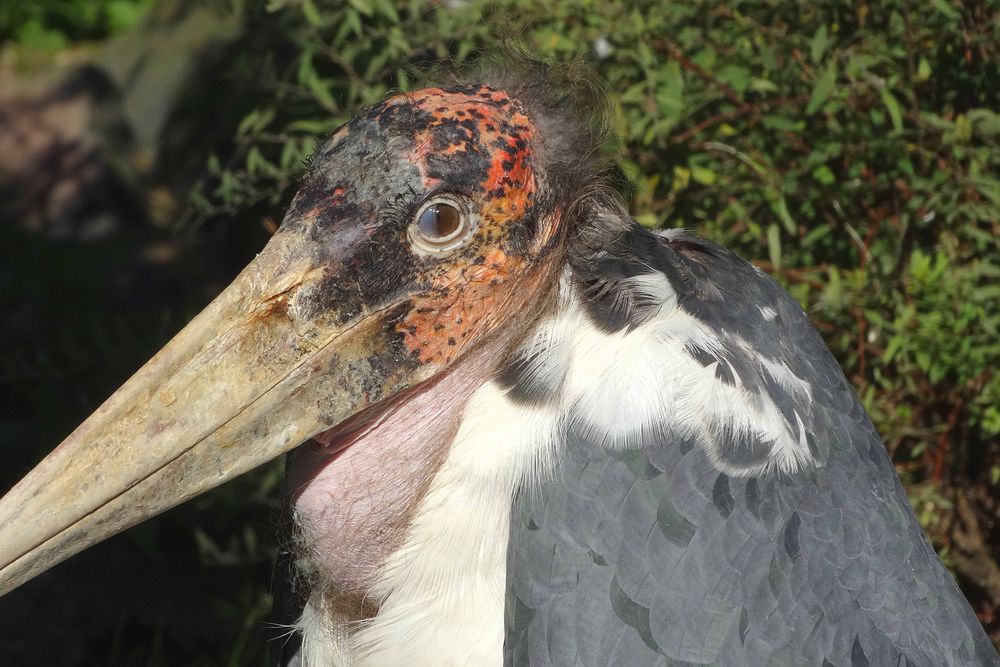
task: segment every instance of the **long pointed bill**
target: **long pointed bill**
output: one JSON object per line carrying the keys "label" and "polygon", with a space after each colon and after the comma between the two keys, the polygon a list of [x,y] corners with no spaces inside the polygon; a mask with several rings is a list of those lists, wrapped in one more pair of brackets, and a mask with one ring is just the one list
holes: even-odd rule
{"label": "long pointed bill", "polygon": [[356,276],[345,275],[351,248],[319,249],[306,232],[281,230],[241,276],[0,501],[0,595],[90,545],[222,483],[297,446],[315,434],[338,425],[367,406],[425,379],[433,371],[418,366],[399,346],[395,328],[406,297],[389,297],[374,305],[350,299],[327,303],[323,294],[351,292],[338,285],[356,283]]}

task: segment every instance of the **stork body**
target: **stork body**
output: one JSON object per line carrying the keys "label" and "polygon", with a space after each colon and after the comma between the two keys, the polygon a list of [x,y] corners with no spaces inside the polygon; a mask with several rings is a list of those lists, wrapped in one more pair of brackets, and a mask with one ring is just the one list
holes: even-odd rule
{"label": "stork body", "polygon": [[601,181],[597,125],[574,113],[570,97],[536,72],[485,74],[485,83],[457,83],[390,98],[341,128],[322,146],[277,235],[233,284],[0,503],[0,591],[11,588],[85,546],[291,449],[287,498],[295,522],[293,586],[302,594],[301,642],[288,642],[279,662],[288,665],[1000,665],[978,621],[921,532],[880,440],[838,366],[798,305],[769,278],[726,250],[678,230],[657,235],[634,223]]}
{"label": "stork body", "polygon": [[655,235],[633,223],[616,241],[564,275],[553,312],[543,318],[495,377],[478,388],[462,411],[460,427],[400,550],[393,554],[374,592],[385,604],[366,625],[333,635],[316,596],[305,614],[305,664],[496,664],[502,647],[506,665],[795,665],[997,665],[996,654],[961,594],[923,535],[881,441],[836,362],[799,307],[773,280],[727,250],[677,230]]}

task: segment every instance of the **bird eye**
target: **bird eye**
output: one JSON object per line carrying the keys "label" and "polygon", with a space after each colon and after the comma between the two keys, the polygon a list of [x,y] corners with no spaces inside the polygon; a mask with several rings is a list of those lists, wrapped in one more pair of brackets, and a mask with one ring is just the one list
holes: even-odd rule
{"label": "bird eye", "polygon": [[456,208],[444,202],[427,207],[422,213],[417,223],[421,235],[428,240],[439,241],[450,237],[461,227],[461,212]]}
{"label": "bird eye", "polygon": [[426,203],[419,209],[415,218],[409,229],[409,236],[414,245],[427,252],[440,253],[459,247],[469,238],[473,230],[472,219],[464,202],[452,197],[438,196]]}

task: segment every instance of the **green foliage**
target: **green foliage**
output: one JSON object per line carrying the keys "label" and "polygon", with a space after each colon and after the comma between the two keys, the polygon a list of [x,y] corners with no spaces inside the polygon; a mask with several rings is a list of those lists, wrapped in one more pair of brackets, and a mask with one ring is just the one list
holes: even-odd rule
{"label": "green foliage", "polygon": [[[880,374],[879,383],[894,402],[911,405],[926,401],[926,385],[946,391],[951,405],[956,406],[965,403],[972,421],[981,427],[985,435],[994,436],[1000,433],[1000,375],[995,372],[1000,352],[1000,313],[996,280],[998,267],[976,260],[964,267],[942,250],[931,256],[915,248],[903,278],[900,290],[891,292],[880,310],[869,310],[868,317],[875,335],[886,339],[885,347],[876,363],[881,367],[891,369],[892,375]],[[885,312],[893,313],[893,321],[882,319]]]}
{"label": "green foliage", "polygon": [[[920,520],[939,539],[951,524],[956,488],[995,492],[1000,483],[1000,82],[1000,4],[995,0],[819,0],[569,1],[352,0],[215,0],[240,15],[244,41],[218,80],[231,82],[211,103],[237,98],[253,107],[232,131],[232,143],[208,161],[192,199],[202,226],[184,231],[203,240],[236,223],[255,245],[261,216],[280,218],[316,145],[339,124],[392,91],[413,89],[438,62],[461,65],[509,40],[547,60],[584,60],[606,84],[614,102],[613,125],[622,147],[619,165],[632,190],[631,211],[648,227],[685,226],[734,249],[772,273],[804,305],[858,389],[907,482]],[[168,626],[128,618],[116,621],[112,657],[99,664],[168,664],[180,649],[202,656],[191,664],[263,664],[261,633],[273,554],[281,468],[274,464],[213,492],[121,537],[119,543],[145,554],[166,580],[200,568],[206,572],[174,599],[208,595],[212,616],[188,613],[217,636],[204,648],[166,630],[148,643],[143,632]],[[36,262],[43,250],[6,242],[17,262],[12,273],[54,307],[49,321],[94,321],[94,331],[83,335],[56,327],[36,333],[50,355],[13,355],[0,369],[0,380],[38,397],[37,441],[48,444],[70,429],[65,402],[87,413],[224,284],[216,253],[181,271],[178,292],[192,295],[182,311],[160,321],[161,302],[129,307],[142,326],[131,328],[92,306],[117,278],[108,255],[85,255],[81,264]],[[0,0],[0,38],[45,49],[103,37],[130,23],[148,0]],[[18,421],[0,432],[11,442],[29,439]],[[86,385],[93,395],[65,397],[65,387]],[[119,636],[131,635],[135,653],[119,648]],[[135,256],[138,250],[106,248],[116,258]],[[239,581],[245,585],[237,601],[225,601]],[[983,535],[995,547],[1000,525]]]}
{"label": "green foliage", "polygon": [[634,2],[535,3],[507,0],[488,4],[377,0],[325,3],[315,0],[270,0],[257,18],[271,23],[283,45],[250,55],[241,65],[268,92],[263,103],[240,123],[235,153],[209,165],[214,177],[195,196],[203,212],[238,211],[262,202],[280,212],[318,139],[355,112],[395,89],[409,89],[428,64],[443,60],[460,65],[509,38],[543,59],[585,59],[608,85],[615,102],[615,126],[623,146],[620,166],[636,192],[631,205],[635,218],[647,226],[688,226],[755,259],[788,287],[817,322],[860,392],[898,459],[920,461],[911,476],[942,482],[941,456],[960,456],[956,476],[982,474],[977,461],[998,456],[1000,285],[1000,114],[1000,10],[994,2],[877,2],[761,0],[736,4],[713,0],[690,3]]}
{"label": "green foliage", "polygon": [[89,41],[103,38],[130,27],[140,16],[151,0],[0,0],[0,43],[11,38],[23,46],[46,50],[56,50],[76,41]]}

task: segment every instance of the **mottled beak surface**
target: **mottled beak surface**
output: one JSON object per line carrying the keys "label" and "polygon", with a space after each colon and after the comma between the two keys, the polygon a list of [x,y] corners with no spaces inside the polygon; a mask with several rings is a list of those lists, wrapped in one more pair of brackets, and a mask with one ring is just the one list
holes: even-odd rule
{"label": "mottled beak surface", "polygon": [[309,295],[328,272],[311,259],[305,234],[281,233],[226,291],[136,374],[3,499],[0,510],[0,591],[7,591],[81,549],[275,457],[408,384],[420,381],[427,374],[401,349],[392,349],[394,302],[348,312],[311,308]]}
{"label": "mottled beak surface", "polygon": [[0,501],[0,595],[84,548],[274,458],[322,432],[358,429],[364,425],[357,414],[433,377],[516,312],[529,313],[537,299],[554,241],[553,201],[538,205],[529,141],[533,127],[514,102],[501,91],[487,88],[431,89],[392,98],[342,127],[321,147],[276,236],[228,288]]}

